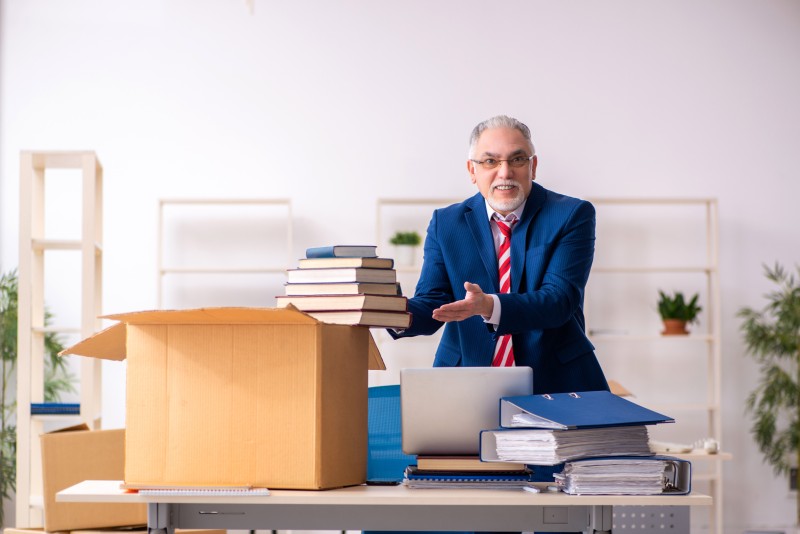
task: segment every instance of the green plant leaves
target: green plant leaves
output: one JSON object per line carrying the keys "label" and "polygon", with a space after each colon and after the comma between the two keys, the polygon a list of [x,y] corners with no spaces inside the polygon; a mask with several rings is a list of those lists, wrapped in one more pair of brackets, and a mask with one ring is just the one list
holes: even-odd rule
{"label": "green plant leaves", "polygon": [[[16,474],[16,390],[11,386],[14,382],[17,359],[18,282],[16,270],[0,276],[0,502],[8,499],[15,490]],[[64,348],[56,333],[49,332],[45,336],[44,342],[46,355],[44,384],[45,402],[54,402],[60,400],[61,393],[74,392],[73,378],[68,371],[68,362],[57,355]],[[45,311],[45,325],[50,325],[53,316]],[[4,521],[2,506],[0,506],[0,527]]]}
{"label": "green plant leaves", "polygon": [[658,311],[662,319],[676,319],[684,321],[688,323],[696,322],[698,314],[703,309],[698,304],[699,294],[696,294],[687,302],[682,292],[675,292],[672,296],[668,295],[659,289]]}
{"label": "green plant leaves", "polygon": [[797,466],[800,459],[800,369],[800,286],[797,279],[777,263],[772,269],[764,265],[765,277],[778,287],[764,296],[768,303],[760,310],[744,307],[736,315],[743,320],[740,327],[749,354],[760,364],[760,377],[757,387],[747,398],[745,408],[754,416],[751,431],[765,459],[773,468],[775,474],[788,473],[791,468]]}

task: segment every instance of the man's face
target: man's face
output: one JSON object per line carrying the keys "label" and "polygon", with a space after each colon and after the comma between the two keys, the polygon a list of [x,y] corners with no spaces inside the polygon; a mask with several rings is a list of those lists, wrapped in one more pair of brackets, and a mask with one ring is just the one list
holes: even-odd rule
{"label": "man's face", "polygon": [[[488,203],[497,212],[505,216],[521,206],[530,193],[535,175],[537,160],[535,156],[529,161],[525,161],[524,165],[516,166],[511,163],[520,164],[521,158],[531,157],[531,148],[529,143],[517,129],[501,127],[488,129],[482,133],[467,164],[468,171],[472,180]],[[487,168],[500,160],[505,160],[493,169]],[[474,161],[485,162],[481,164]]]}

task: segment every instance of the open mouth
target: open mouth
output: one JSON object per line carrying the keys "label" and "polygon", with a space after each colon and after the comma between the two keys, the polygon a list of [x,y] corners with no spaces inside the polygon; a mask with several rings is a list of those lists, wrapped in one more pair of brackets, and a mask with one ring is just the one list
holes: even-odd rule
{"label": "open mouth", "polygon": [[515,189],[517,186],[514,184],[505,184],[503,185],[498,185],[493,187],[493,190],[504,191],[509,191]]}

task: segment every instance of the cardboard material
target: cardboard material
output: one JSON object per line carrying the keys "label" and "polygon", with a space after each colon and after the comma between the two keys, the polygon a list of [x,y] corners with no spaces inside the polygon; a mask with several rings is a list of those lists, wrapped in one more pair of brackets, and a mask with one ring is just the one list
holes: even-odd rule
{"label": "cardboard material", "polygon": [[210,308],[190,310],[140,312],[108,316],[121,322],[62,352],[100,358],[127,359],[126,453],[124,479],[128,487],[169,486],[244,486],[291,489],[324,489],[364,483],[366,474],[368,368],[385,368],[367,328],[323,324],[290,306],[284,309],[248,308]]}
{"label": "cardboard material", "polygon": [[137,525],[145,524],[147,519],[146,504],[76,503],[56,502],[55,496],[57,492],[87,479],[100,480],[119,480],[123,476],[125,431],[121,429],[89,431],[85,424],[41,435],[44,514],[44,529],[51,531]]}

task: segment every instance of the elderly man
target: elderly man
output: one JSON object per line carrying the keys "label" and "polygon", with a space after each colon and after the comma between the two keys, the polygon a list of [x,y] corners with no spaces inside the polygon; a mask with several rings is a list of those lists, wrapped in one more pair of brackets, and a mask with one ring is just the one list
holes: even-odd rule
{"label": "elderly man", "polygon": [[402,332],[389,332],[396,338],[434,334],[442,325],[446,327],[435,355],[434,366],[531,366],[534,371],[534,393],[548,393],[609,389],[584,328],[583,297],[594,254],[595,211],[591,203],[554,192],[535,183],[537,159],[528,126],[508,116],[496,116],[477,125],[471,133],[467,170],[479,193],[461,203],[435,210],[429,225],[424,247],[424,260],[415,296],[408,301],[413,318],[411,326]]}

